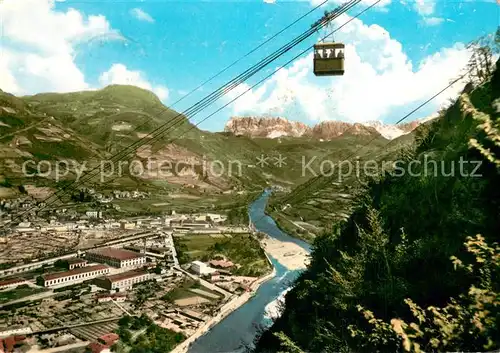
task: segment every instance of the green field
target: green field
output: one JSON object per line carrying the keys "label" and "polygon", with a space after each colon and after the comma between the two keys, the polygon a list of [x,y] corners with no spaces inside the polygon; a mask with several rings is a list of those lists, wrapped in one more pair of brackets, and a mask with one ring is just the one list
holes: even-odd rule
{"label": "green field", "polygon": [[215,300],[208,296],[204,296],[203,294],[195,293],[188,289],[200,289],[204,291],[217,296],[220,297],[220,293],[218,293],[201,285],[199,282],[189,278],[188,278],[174,289],[168,292],[162,299],[168,302],[172,302],[172,303],[176,300],[198,296],[200,296],[208,300]]}
{"label": "green field", "polygon": [[6,291],[0,291],[0,303],[6,303],[11,301],[20,299],[36,294],[43,292],[46,289],[38,288],[34,288],[30,287],[27,285],[21,285],[14,289]]}
{"label": "green field", "polygon": [[224,257],[236,264],[241,266],[237,269],[232,270],[233,274],[245,276],[261,276],[270,271],[271,267],[267,260],[264,252],[261,248],[259,243],[251,234],[231,235],[231,237],[213,237],[204,234],[202,235],[189,235],[173,238],[178,252],[179,262],[186,263],[197,260],[202,261],[208,261],[220,257]]}
{"label": "green field", "polygon": [[145,315],[138,317],[124,316],[119,322],[119,328],[116,330],[121,339],[112,347],[112,352],[125,353],[163,353],[171,351],[176,346],[187,338],[182,333],[177,333],[171,330],[159,327],[149,318]]}

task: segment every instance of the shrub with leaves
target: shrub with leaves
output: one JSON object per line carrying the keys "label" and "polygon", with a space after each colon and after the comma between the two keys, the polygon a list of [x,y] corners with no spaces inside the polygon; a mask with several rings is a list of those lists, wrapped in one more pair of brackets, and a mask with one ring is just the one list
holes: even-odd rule
{"label": "shrub with leaves", "polygon": [[465,245],[468,252],[474,256],[475,263],[466,264],[453,255],[451,259],[456,268],[478,276],[480,280],[479,287],[471,286],[466,294],[461,295],[457,300],[451,299],[449,304],[443,308],[430,306],[424,310],[410,299],[405,300],[415,320],[408,323],[401,319],[394,318],[388,323],[376,318],[371,311],[358,305],[358,309],[372,327],[372,331],[360,330],[353,325],[349,327],[352,335],[362,341],[364,346],[372,348],[394,346],[395,351],[416,352],[469,351],[480,351],[496,349],[500,348],[500,334],[498,329],[500,314],[500,294],[498,280],[498,276],[500,272],[500,248],[498,244],[488,245],[482,236],[469,237]]}
{"label": "shrub with leaves", "polygon": [[[415,352],[466,351],[479,351],[500,349],[500,247],[498,243],[488,244],[480,234],[473,237],[466,237],[465,247],[472,260],[468,262],[454,256],[450,258],[456,270],[478,279],[477,284],[470,286],[468,292],[462,294],[456,299],[452,298],[445,307],[428,306],[425,310],[410,299],[404,300],[415,320],[409,323],[402,319],[394,318],[388,323],[375,317],[373,313],[359,304],[357,308],[373,328],[368,332],[353,325],[348,326],[352,336],[359,339],[361,346],[375,348],[392,346],[395,351]],[[463,112],[483,122],[477,127],[484,131],[487,143],[492,144],[496,148],[500,147],[500,119],[493,120],[489,115],[476,111],[465,94],[461,100]],[[489,149],[475,139],[471,139],[469,145],[477,150],[491,163],[500,169],[500,159]]]}

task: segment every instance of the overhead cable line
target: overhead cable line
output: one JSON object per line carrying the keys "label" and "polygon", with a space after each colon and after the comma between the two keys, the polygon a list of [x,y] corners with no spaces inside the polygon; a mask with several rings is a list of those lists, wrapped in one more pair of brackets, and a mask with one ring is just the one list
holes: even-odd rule
{"label": "overhead cable line", "polygon": [[[443,93],[456,83],[464,78],[469,72],[469,70],[452,81],[448,85],[419,105],[397,121],[394,125],[398,125],[409,117],[432,101]],[[304,183],[299,185],[293,192],[296,193],[302,191],[311,185],[322,176],[317,176],[310,179]],[[378,136],[374,136],[373,138],[354,152],[349,155],[344,160],[348,160],[355,156],[358,152],[365,148],[373,142]],[[281,204],[285,203],[291,200],[291,196],[289,196],[280,201]],[[333,165],[328,172],[323,174],[328,174],[333,171]],[[382,149],[388,146],[392,142],[388,142]],[[331,176],[323,176],[323,178],[331,178]],[[346,132],[350,130],[353,127],[350,127]]]}
{"label": "overhead cable line", "polygon": [[[288,25],[248,52],[244,55],[227,66],[203,82],[184,95],[168,107],[166,108],[171,108],[182,101],[189,96],[204,86],[209,83],[222,74],[243,60],[274,39],[300,21],[322,6],[330,0],[325,0],[319,4],[303,15],[298,18],[293,22]],[[134,131],[138,131],[139,128],[146,126],[150,119],[145,122],[134,129]],[[165,112],[169,109],[164,109],[157,117],[161,116]]]}
{"label": "overhead cable line", "polygon": [[[352,0],[332,11],[329,21],[325,21],[312,27],[281,48],[235,78],[185,111],[179,114],[168,122],[153,131],[132,144],[111,158],[129,153],[128,149],[137,147],[159,137],[180,122],[182,125],[185,115],[195,115],[219,98],[221,97],[258,72],[263,68],[281,56],[325,26],[332,20],[350,9],[362,0]],[[54,197],[59,198],[64,196],[64,192],[76,183],[75,181],[65,187],[60,189],[44,201],[45,202]],[[91,178],[96,175],[90,175],[91,172],[100,169],[97,166],[82,178]],[[31,211],[34,206],[19,216],[22,216]],[[365,11],[381,1],[379,0],[368,8]],[[242,96],[242,94],[230,102],[230,103]],[[262,80],[252,86],[253,87],[262,82]],[[299,57],[296,57],[287,63],[287,64]],[[155,136],[151,139],[147,138],[152,135]],[[191,127],[188,131],[197,126],[197,125]],[[73,190],[78,187],[74,185]],[[63,194],[59,196],[60,191]],[[80,183],[84,183],[83,179]],[[178,117],[180,120],[176,121]]]}

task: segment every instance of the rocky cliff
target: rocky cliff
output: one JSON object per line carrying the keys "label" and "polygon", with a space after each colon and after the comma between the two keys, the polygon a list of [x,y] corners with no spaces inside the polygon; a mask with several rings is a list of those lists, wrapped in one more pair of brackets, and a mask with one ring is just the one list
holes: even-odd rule
{"label": "rocky cliff", "polygon": [[306,136],[318,139],[326,140],[330,140],[346,133],[354,135],[368,135],[374,133],[379,133],[385,138],[390,140],[410,132],[422,123],[434,117],[431,117],[398,125],[386,124],[379,121],[369,122],[363,124],[359,123],[351,123],[339,121],[323,121],[311,127],[301,122],[290,121],[282,117],[232,117],[227,123],[224,131],[232,133],[236,135],[244,135],[250,137],[273,138],[286,136],[291,137],[297,137]]}
{"label": "rocky cliff", "polygon": [[283,136],[299,137],[310,134],[311,128],[304,124],[299,122],[289,121],[287,119],[280,117],[232,117],[227,123],[225,127],[225,132],[230,132],[236,135],[244,135],[252,137],[258,137],[275,138]]}

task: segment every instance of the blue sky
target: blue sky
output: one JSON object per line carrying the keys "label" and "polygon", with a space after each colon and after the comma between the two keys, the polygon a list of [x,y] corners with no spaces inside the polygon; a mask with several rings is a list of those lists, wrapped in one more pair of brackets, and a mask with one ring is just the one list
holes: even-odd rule
{"label": "blue sky", "polygon": [[[14,0],[7,0],[0,8],[1,18],[10,18],[4,25],[2,46],[7,58],[0,62],[1,88],[17,94],[30,94],[42,91],[67,91],[98,88],[109,83],[136,83],[157,92],[166,105],[171,105],[189,91],[313,8],[314,2],[279,1],[270,4],[260,0],[236,1],[175,1],[155,0],[133,1],[57,1],[41,0],[24,7]],[[346,51],[346,76],[338,78],[316,78],[311,72],[310,50],[282,72],[206,121],[199,127],[210,130],[222,130],[229,117],[235,115],[264,115],[281,116],[311,124],[327,119],[354,121],[375,120],[393,122],[444,87],[466,62],[468,53],[458,43],[466,43],[481,35],[495,31],[499,23],[500,6],[493,2],[473,1],[405,1],[393,0],[388,5],[370,10],[338,33],[337,38],[350,47]],[[182,111],[302,32],[321,16],[324,8],[320,8],[256,52],[181,102],[172,107],[178,111]],[[312,44],[319,37],[315,35],[246,82],[253,85]],[[456,87],[411,118],[420,118],[431,114],[462,87]],[[194,117],[192,121],[196,123],[235,96],[234,92]],[[366,7],[368,1],[356,6],[348,15],[354,16]],[[21,15],[36,23],[19,24],[14,18]],[[41,40],[36,43],[27,37],[39,35]],[[346,17],[337,21],[336,26],[350,17]],[[331,9],[336,2],[331,1],[328,5]]]}

